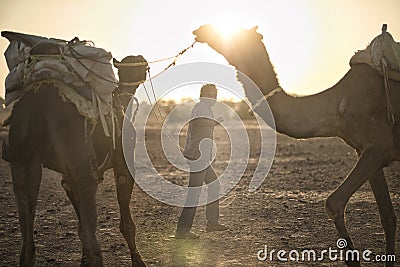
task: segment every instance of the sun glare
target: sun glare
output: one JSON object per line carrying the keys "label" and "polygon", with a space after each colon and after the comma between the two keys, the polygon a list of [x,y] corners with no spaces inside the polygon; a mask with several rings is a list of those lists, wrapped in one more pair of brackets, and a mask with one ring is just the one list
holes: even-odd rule
{"label": "sun glare", "polygon": [[222,20],[215,23],[213,23],[213,27],[225,38],[228,39],[232,37],[241,27],[236,23],[234,19],[224,19],[226,20]]}

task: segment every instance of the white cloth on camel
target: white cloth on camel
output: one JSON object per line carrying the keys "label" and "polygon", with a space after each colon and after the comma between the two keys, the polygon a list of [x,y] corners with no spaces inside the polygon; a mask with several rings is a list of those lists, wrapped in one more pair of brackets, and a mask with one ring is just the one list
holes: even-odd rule
{"label": "white cloth on camel", "polygon": [[[57,80],[73,88],[85,88],[91,92],[93,108],[89,114],[82,114],[92,119],[95,117],[100,118],[104,131],[107,136],[111,135],[104,116],[110,113],[113,118],[112,96],[112,92],[117,86],[117,80],[114,73],[111,62],[112,57],[111,53],[103,49],[87,45],[86,42],[78,40],[71,44],[63,40],[50,39],[38,36],[26,35],[35,45],[30,46],[19,40],[10,40],[10,43],[5,53],[7,64],[10,72],[6,79],[6,103],[9,104],[18,100],[24,93],[22,89],[27,88],[36,82],[43,82],[47,80]],[[60,49],[59,54],[53,55],[31,55],[31,49],[40,43],[53,44]],[[83,99],[74,101],[74,99],[83,98],[77,93],[73,96],[74,91],[69,90],[67,99],[75,104],[78,110]],[[64,86],[60,86],[59,91],[63,90]]]}

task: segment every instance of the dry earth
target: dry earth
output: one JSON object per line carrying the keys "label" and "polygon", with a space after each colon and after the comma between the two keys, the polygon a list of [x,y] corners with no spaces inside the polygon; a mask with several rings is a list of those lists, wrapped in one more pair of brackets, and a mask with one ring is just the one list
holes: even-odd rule
{"label": "dry earth", "polygon": [[[205,213],[203,207],[199,207],[194,223],[193,230],[201,235],[201,239],[194,241],[179,241],[172,239],[180,209],[164,204],[148,196],[136,185],[134,189],[131,207],[138,231],[137,242],[144,259],[149,266],[280,266],[278,260],[261,262],[257,260],[257,252],[266,245],[271,249],[288,251],[310,249],[321,251],[330,247],[336,248],[337,235],[334,226],[325,213],[324,201],[328,195],[342,180],[351,169],[356,159],[355,152],[337,138],[324,139],[296,140],[278,134],[275,160],[268,176],[261,187],[254,193],[249,193],[247,189],[256,161],[260,144],[257,130],[249,127],[248,131],[252,142],[251,159],[248,167],[241,181],[227,196],[221,208],[221,221],[229,226],[229,231],[221,233],[205,233],[204,228]],[[73,210],[60,184],[60,175],[48,170],[44,170],[35,223],[35,237],[37,249],[37,266],[80,266],[81,245],[77,233],[77,220]],[[97,198],[98,206],[98,238],[102,248],[106,266],[129,266],[130,262],[128,250],[119,231],[119,218],[114,181],[111,172],[107,172],[104,182],[99,186]],[[347,215],[348,228],[359,250],[369,249],[375,254],[384,254],[384,237],[376,205],[370,188],[367,183],[354,196],[348,206]],[[21,238],[9,167],[6,162],[0,160],[0,243],[0,266],[17,266]],[[165,161],[159,149],[160,130],[150,129],[146,135],[147,142],[152,148],[150,155],[158,171],[168,179],[179,184],[187,184],[187,174],[176,169]],[[396,163],[385,169],[397,216],[400,218],[400,165]],[[219,145],[218,157],[214,165],[218,173],[224,170],[231,147],[224,145]],[[328,259],[323,262],[289,262],[285,266],[345,266],[342,262],[332,262]],[[149,175],[148,168],[138,160],[137,175]],[[223,144],[227,140],[223,133],[218,133],[216,140],[217,144]],[[397,245],[396,256],[400,260],[399,238],[397,235]],[[378,263],[363,264],[370,266],[383,266]]]}

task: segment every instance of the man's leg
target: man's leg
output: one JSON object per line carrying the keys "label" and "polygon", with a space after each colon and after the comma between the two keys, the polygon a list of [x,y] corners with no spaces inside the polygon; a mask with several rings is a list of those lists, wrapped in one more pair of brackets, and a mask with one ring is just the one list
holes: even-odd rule
{"label": "man's leg", "polygon": [[[187,198],[178,221],[177,228],[177,232],[181,233],[185,233],[190,232],[196,211],[201,191],[201,188],[196,188],[203,185],[205,175],[207,170],[205,170],[198,172],[190,172],[189,179],[189,189]],[[190,207],[186,206],[190,205]]]}
{"label": "man's leg", "polygon": [[219,203],[220,187],[220,183],[217,175],[211,165],[207,170],[205,181],[208,186],[208,203],[206,207],[206,220],[207,218],[206,230],[207,232],[218,231],[224,231],[228,229],[225,225],[219,223]]}
{"label": "man's leg", "polygon": [[205,182],[208,186],[207,199],[206,212],[206,216],[207,222],[208,222],[212,224],[217,224],[218,223],[219,215],[219,202],[220,184],[218,180],[218,177],[211,165],[204,171],[206,171],[204,181],[205,179]]}

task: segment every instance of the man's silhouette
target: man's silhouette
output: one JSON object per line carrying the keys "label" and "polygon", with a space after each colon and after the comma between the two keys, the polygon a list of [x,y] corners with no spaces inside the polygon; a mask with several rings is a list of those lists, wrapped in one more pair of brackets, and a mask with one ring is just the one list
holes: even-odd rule
{"label": "man's silhouette", "polygon": [[215,126],[222,122],[222,119],[214,120],[212,108],[216,102],[217,92],[215,85],[211,84],[206,84],[202,86],[200,94],[200,101],[193,107],[191,115],[191,120],[189,124],[183,156],[188,159],[190,167],[189,186],[189,190],[185,206],[182,211],[177,225],[176,238],[183,239],[195,239],[199,236],[192,232],[191,229],[200,195],[202,189],[197,187],[202,186],[204,182],[207,184],[214,183],[208,187],[208,200],[215,200],[206,205],[206,231],[220,231],[227,230],[227,227],[218,222],[219,216],[219,194],[220,186],[217,175],[211,166],[212,160],[212,150],[213,130]]}

